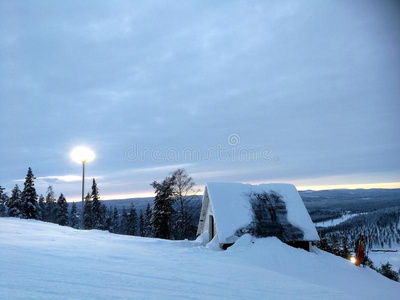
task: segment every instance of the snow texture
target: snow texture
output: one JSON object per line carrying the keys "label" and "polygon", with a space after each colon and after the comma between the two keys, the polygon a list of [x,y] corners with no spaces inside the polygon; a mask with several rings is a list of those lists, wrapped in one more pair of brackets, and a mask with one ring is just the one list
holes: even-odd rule
{"label": "snow texture", "polygon": [[0,299],[172,299],[231,299],[278,299],[282,300],[311,299],[363,299],[397,299],[400,292],[400,284],[390,280],[370,269],[356,267],[346,260],[316,249],[312,252],[293,248],[281,242],[276,238],[255,239],[248,235],[244,235],[231,247],[225,251],[216,251],[200,245],[202,241],[174,241],[118,235],[96,230],[84,231],[38,221],[9,218],[0,218]]}
{"label": "snow texture", "polygon": [[285,203],[288,212],[287,217],[290,224],[301,229],[304,233],[304,240],[309,241],[318,241],[319,237],[315,227],[295,186],[291,184],[278,183],[254,185],[238,183],[207,183],[206,188],[213,211],[215,223],[220,243],[228,243],[233,242],[238,238],[234,235],[238,229],[243,228],[250,224],[253,218],[253,214],[249,196],[253,193],[269,193],[273,192],[279,194]]}

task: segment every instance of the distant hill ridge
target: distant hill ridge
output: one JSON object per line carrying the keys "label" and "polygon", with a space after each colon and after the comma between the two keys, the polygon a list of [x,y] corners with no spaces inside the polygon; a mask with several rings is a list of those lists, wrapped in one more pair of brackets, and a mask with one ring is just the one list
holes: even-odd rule
{"label": "distant hill ridge", "polygon": [[[400,205],[400,189],[338,189],[336,190],[326,190],[316,191],[308,190],[299,192],[309,212],[317,210],[341,211],[364,212],[380,209],[398,206]],[[123,207],[128,209],[132,202],[139,213],[140,210],[145,210],[148,204],[153,205],[154,197],[144,197],[142,198],[135,198],[111,200],[102,200],[102,203],[109,207],[116,207],[121,212]],[[202,195],[198,195],[193,198],[193,205],[194,213],[197,217],[197,210],[200,210],[201,206]],[[77,202],[77,208],[80,209],[81,203]]]}

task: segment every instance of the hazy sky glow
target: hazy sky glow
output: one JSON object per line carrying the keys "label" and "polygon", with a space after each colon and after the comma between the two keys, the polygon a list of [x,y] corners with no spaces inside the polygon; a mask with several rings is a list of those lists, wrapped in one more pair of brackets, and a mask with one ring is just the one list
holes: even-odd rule
{"label": "hazy sky glow", "polygon": [[57,193],[63,192],[69,200],[79,198],[81,167],[70,159],[69,153],[75,146],[84,145],[95,150],[96,159],[87,165],[87,176],[98,178],[102,199],[146,195],[152,192],[149,182],[162,178],[178,167],[185,167],[200,186],[208,181],[272,182],[291,182],[302,187],[388,183],[391,188],[400,185],[400,1],[106,1],[4,1],[0,3],[0,139],[0,184],[9,190],[24,177],[29,166],[33,168],[39,192],[43,192],[50,183]]}

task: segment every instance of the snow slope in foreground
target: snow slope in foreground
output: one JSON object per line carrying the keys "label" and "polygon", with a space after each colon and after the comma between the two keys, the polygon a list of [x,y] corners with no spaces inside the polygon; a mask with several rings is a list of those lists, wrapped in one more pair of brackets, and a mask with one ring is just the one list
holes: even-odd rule
{"label": "snow slope in foreground", "polygon": [[400,284],[389,280],[370,269],[358,268],[352,265],[347,261],[318,250],[315,254],[290,247],[273,238],[256,240],[252,244],[250,236],[244,236],[232,247],[225,251],[215,251],[202,246],[198,242],[174,241],[116,235],[99,231],[82,231],[38,221],[7,218],[0,218],[0,299],[259,299],[398,299],[400,292]]}

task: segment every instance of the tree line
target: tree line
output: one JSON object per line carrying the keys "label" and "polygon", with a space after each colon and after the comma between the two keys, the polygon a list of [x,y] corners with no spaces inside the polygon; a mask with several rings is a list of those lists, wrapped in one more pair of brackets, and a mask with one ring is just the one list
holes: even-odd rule
{"label": "tree line", "polygon": [[30,167],[25,178],[24,187],[22,192],[17,184],[13,187],[10,197],[4,192],[4,188],[0,186],[0,217],[17,217],[27,219],[34,219],[58,224],[62,226],[68,226],[76,228],[106,230],[112,233],[169,239],[195,239],[197,227],[193,218],[193,207],[189,204],[197,191],[194,189],[195,183],[192,177],[188,175],[185,169],[178,169],[172,173],[160,182],[155,181],[150,184],[155,190],[155,195],[153,207],[148,204],[145,211],[137,211],[133,203],[128,209],[123,206],[121,214],[116,207],[108,207],[101,203],[98,186],[94,178],[92,182],[91,191],[86,195],[82,211],[78,211],[75,201],[70,206],[63,194],[56,199],[52,186],[48,187],[46,195],[38,196],[34,184],[35,177]]}

